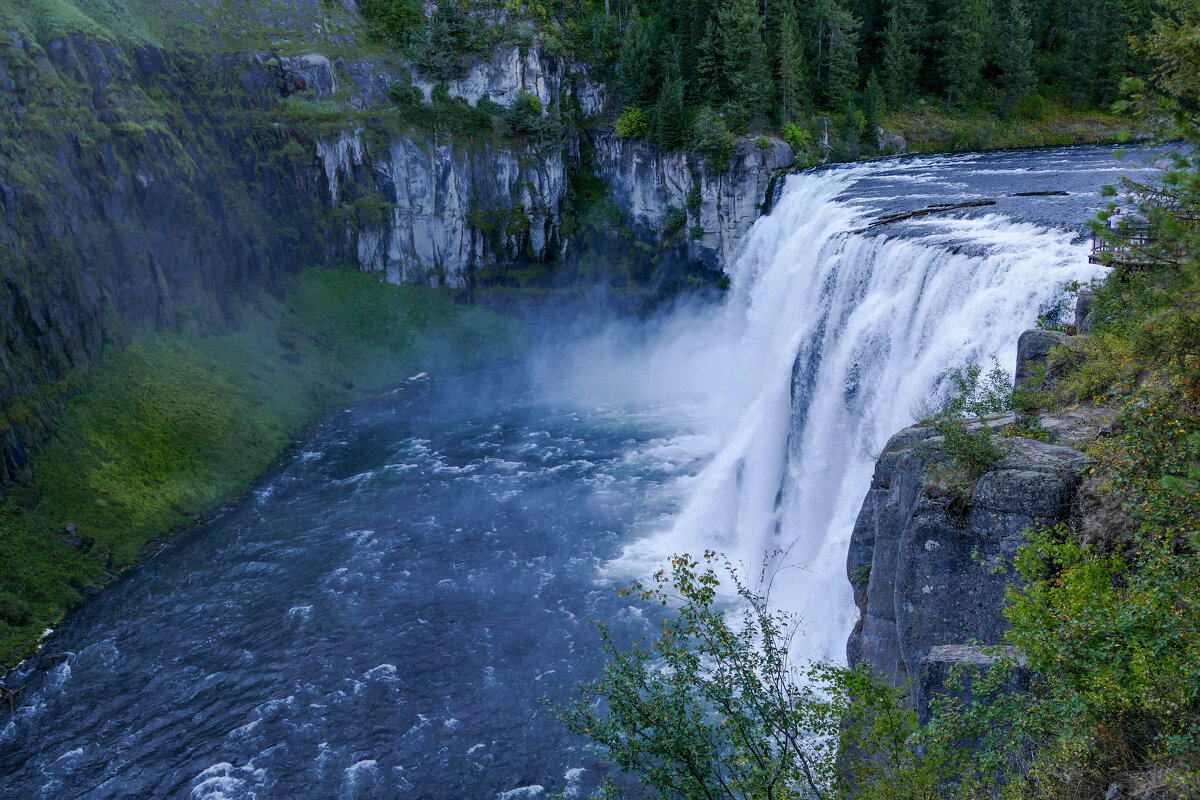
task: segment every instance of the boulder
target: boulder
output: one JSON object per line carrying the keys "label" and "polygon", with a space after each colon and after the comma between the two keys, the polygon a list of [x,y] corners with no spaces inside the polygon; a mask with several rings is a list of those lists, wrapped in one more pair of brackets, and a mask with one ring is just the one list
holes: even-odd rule
{"label": "boulder", "polygon": [[1048,368],[1048,357],[1052,348],[1068,345],[1070,338],[1067,334],[1055,331],[1034,329],[1023,332],[1018,341],[1015,381],[1017,385],[1028,383],[1034,378],[1038,367]]}

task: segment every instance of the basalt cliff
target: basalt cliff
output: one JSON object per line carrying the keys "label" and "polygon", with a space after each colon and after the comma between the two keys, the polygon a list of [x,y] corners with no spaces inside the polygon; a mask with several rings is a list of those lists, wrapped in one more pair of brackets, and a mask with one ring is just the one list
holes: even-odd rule
{"label": "basalt cliff", "polygon": [[[121,344],[131,327],[215,330],[229,324],[231,304],[245,291],[278,288],[285,274],[308,265],[350,265],[392,283],[440,287],[468,297],[477,288],[571,287],[587,283],[654,296],[716,281],[767,201],[775,174],[793,163],[791,148],[779,140],[740,141],[726,169],[714,170],[698,158],[614,135],[605,87],[590,77],[586,66],[549,51],[537,37],[478,56],[459,78],[435,84],[412,65],[368,42],[353,5],[301,0],[242,4],[165,0],[71,16],[0,19],[0,486],[25,473],[31,452],[44,442],[73,380],[95,362],[106,343]],[[530,98],[546,120],[568,115],[577,122],[546,138],[507,131],[501,120],[507,109]],[[495,121],[464,131],[454,120],[486,108]],[[404,113],[394,87],[417,92]]]}

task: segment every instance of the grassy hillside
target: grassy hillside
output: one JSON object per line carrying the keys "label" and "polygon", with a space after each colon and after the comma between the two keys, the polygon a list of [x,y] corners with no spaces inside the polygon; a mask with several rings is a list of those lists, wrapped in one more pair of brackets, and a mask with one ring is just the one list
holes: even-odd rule
{"label": "grassy hillside", "polygon": [[32,483],[11,489],[0,510],[0,624],[0,665],[9,667],[32,649],[40,633],[91,590],[134,562],[147,546],[239,495],[285,451],[296,434],[332,406],[377,391],[416,372],[464,367],[514,352],[520,333],[512,322],[479,308],[458,306],[432,290],[392,287],[353,271],[309,269],[296,277],[281,300],[265,295],[243,302],[235,330],[223,334],[136,332],[126,349],[109,349],[87,376],[71,378],[78,393],[69,401],[50,445],[34,458]]}

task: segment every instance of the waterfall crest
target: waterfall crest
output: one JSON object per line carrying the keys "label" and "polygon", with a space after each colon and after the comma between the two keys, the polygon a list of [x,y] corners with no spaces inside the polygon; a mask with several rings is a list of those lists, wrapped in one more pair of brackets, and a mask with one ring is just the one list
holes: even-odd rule
{"label": "waterfall crest", "polygon": [[929,217],[866,234],[858,232],[877,210],[845,194],[872,165],[790,177],[773,212],[756,223],[733,270],[724,328],[734,350],[733,371],[721,382],[715,453],[689,489],[689,499],[669,530],[653,543],[660,554],[713,548],[754,572],[770,551],[785,551],[777,563],[797,567],[779,573],[772,584],[772,602],[805,618],[805,657],[841,660],[854,609],[844,563],[857,512],[869,486],[874,459],[892,433],[914,422],[914,409],[931,400],[948,370],[971,363],[997,361],[1011,370],[1018,336],[1061,298],[1064,284],[1097,276],[1079,232],[1012,220],[1001,214],[957,218]]}

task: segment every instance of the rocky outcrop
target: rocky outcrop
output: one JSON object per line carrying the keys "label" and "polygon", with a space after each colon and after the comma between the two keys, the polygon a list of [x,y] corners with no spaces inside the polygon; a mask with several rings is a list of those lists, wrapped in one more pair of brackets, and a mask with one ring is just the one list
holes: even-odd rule
{"label": "rocky outcrop", "polygon": [[475,268],[524,259],[549,262],[558,254],[562,208],[567,188],[567,165],[562,151],[540,152],[532,145],[466,147],[413,136],[392,138],[385,155],[365,151],[360,130],[316,144],[328,181],[330,202],[337,204],[339,183],[358,172],[389,204],[381,225],[359,224],[345,232],[354,239],[358,268],[383,275],[389,283],[467,288]]}
{"label": "rocky outcrop", "polygon": [[[871,486],[852,535],[847,565],[861,617],[847,645],[851,665],[865,664],[898,684],[920,675],[925,660],[938,646],[1001,643],[1006,624],[1002,612],[1004,592],[1014,581],[1012,570],[1006,570],[1030,526],[1066,521],[1083,473],[1093,463],[1083,454],[1063,446],[1019,438],[1005,439],[1009,450],[1002,460],[981,477],[968,496],[958,496],[936,489],[930,479],[930,467],[947,460],[943,438],[927,427],[915,426],[895,435],[880,457]],[[1012,422],[1010,417],[990,421],[995,427]]]}
{"label": "rocky outcrop", "polygon": [[738,139],[728,169],[720,173],[708,167],[702,160],[679,153],[664,152],[653,144],[617,136],[613,131],[595,131],[590,138],[594,151],[594,171],[606,184],[627,218],[641,229],[662,237],[672,214],[687,214],[681,229],[687,232],[689,258],[717,268],[732,262],[744,236],[770,202],[769,194],[779,172],[794,165],[795,156],[789,145],[778,139],[764,137],[765,147],[759,146],[759,140]]}
{"label": "rocky outcrop", "polygon": [[1017,385],[1030,384],[1040,375],[1043,382],[1047,377],[1051,367],[1049,360],[1050,354],[1054,348],[1069,346],[1070,338],[1067,334],[1055,331],[1032,329],[1024,332],[1019,339],[1015,378]]}
{"label": "rocky outcrop", "polygon": [[929,721],[933,714],[933,701],[939,696],[948,695],[959,697],[965,704],[977,699],[971,690],[971,682],[987,673],[1002,660],[1010,667],[1008,684],[998,688],[1008,693],[1028,691],[1032,677],[1023,658],[1014,647],[983,647],[971,645],[939,645],[932,648],[922,661],[913,696],[919,722],[923,724]]}

